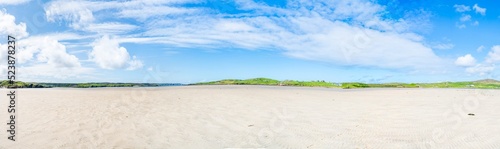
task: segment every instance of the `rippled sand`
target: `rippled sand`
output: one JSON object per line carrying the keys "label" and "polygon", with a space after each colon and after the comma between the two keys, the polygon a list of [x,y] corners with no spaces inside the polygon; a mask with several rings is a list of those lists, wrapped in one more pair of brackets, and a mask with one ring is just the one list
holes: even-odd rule
{"label": "rippled sand", "polygon": [[[3,124],[0,142],[0,148],[296,148],[300,149],[305,148],[500,148],[500,90],[446,89],[374,89],[350,90],[315,88],[244,86],[186,86],[182,87],[148,88],[58,89],[17,89],[17,129],[16,142],[7,141],[7,125]],[[7,96],[3,96],[0,105],[0,121],[7,122]],[[6,94],[8,90],[2,89],[2,93]],[[470,117],[469,113],[476,114]]]}

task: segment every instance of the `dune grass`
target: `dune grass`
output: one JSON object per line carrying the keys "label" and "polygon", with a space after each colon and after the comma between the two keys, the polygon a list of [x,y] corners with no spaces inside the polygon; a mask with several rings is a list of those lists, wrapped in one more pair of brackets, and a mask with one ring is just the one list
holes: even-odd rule
{"label": "dune grass", "polygon": [[313,81],[306,81],[286,80],[282,81],[266,78],[255,78],[253,79],[240,80],[236,79],[228,79],[224,80],[191,84],[189,85],[261,85],[284,86],[293,86],[316,87],[339,88],[347,89],[364,88],[467,88],[490,89],[500,89],[500,81],[492,80],[485,80],[465,82],[451,82],[429,83],[389,83],[371,84],[356,82],[335,83],[331,82],[319,81],[321,80]]}

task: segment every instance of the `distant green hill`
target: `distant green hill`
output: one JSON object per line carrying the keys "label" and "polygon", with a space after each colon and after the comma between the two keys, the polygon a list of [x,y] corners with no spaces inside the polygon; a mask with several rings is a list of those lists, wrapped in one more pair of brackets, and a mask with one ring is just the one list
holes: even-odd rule
{"label": "distant green hill", "polygon": [[252,79],[243,80],[233,79],[227,79],[216,81],[210,82],[206,82],[191,84],[192,85],[279,85],[280,81],[266,78],[256,78]]}
{"label": "distant green hill", "polygon": [[302,81],[288,80],[280,81],[272,79],[266,78],[254,78],[252,79],[241,80],[235,79],[227,79],[218,81],[206,82],[197,83],[191,84],[189,85],[264,85],[283,86],[299,86],[320,87],[339,87],[334,84],[323,81]]}
{"label": "distant green hill", "polygon": [[468,88],[491,89],[500,89],[500,81],[490,79],[486,80],[482,80],[467,82],[451,82],[429,83],[389,83],[371,84],[356,82],[335,83],[331,82],[319,81],[302,81],[288,80],[280,81],[267,78],[256,78],[252,79],[241,80],[235,79],[227,79],[218,81],[195,83],[189,85],[261,85],[284,86],[298,86],[317,87],[340,88],[346,89],[363,88]]}
{"label": "distant green hill", "polygon": [[51,88],[55,87],[72,88],[87,88],[108,87],[150,87],[171,86],[179,86],[184,84],[176,83],[110,83],[106,82],[86,83],[42,83],[26,82],[16,81],[12,84],[11,85],[9,81],[5,80],[0,83],[1,88]]}
{"label": "distant green hill", "polygon": [[500,84],[500,81],[492,79],[486,79],[482,80],[478,80],[473,82],[481,83],[485,83],[496,84]]}

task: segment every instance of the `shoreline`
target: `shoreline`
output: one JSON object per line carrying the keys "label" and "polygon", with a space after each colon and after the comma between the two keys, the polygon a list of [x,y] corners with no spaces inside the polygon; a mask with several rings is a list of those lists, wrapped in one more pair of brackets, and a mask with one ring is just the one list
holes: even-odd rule
{"label": "shoreline", "polygon": [[310,86],[288,86],[268,85],[177,85],[173,86],[159,86],[155,87],[153,86],[149,86],[141,87],[143,86],[133,87],[91,87],[87,88],[69,87],[60,87],[38,88],[8,88],[4,87],[0,89],[4,90],[9,89],[19,89],[23,90],[30,89],[135,89],[144,88],[148,89],[163,88],[167,88],[190,87],[199,87],[203,86],[212,87],[254,87],[267,88],[265,87],[274,88],[284,88],[311,89],[323,89],[340,90],[344,90],[348,91],[349,90],[409,90],[413,89],[417,90],[422,89],[453,89],[468,90],[468,89],[472,90],[476,89],[481,90],[500,90],[500,89],[488,88],[451,88],[453,87],[448,88],[444,88],[434,87],[436,88],[428,87],[413,88],[395,87],[393,88],[389,87],[374,87],[358,88],[354,88],[346,89],[339,87],[332,87]]}

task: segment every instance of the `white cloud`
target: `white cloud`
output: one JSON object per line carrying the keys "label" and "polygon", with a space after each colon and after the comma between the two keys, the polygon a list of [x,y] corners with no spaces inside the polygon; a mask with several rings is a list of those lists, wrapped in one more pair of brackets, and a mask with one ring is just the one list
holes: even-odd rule
{"label": "white cloud", "polygon": [[129,67],[125,68],[128,70],[134,70],[139,69],[143,67],[143,65],[142,61],[139,60],[135,57],[137,56],[132,56],[132,58],[129,62],[128,65],[129,63]]}
{"label": "white cloud", "polygon": [[471,10],[472,9],[468,6],[464,5],[454,5],[455,11],[460,12],[466,12]]}
{"label": "white cloud", "polygon": [[80,29],[93,22],[95,20],[92,10],[99,10],[108,5],[102,4],[91,9],[87,7],[94,2],[82,1],[52,1],[45,6],[46,19],[50,22],[53,22],[59,20],[67,20],[71,22],[70,26],[76,29]]}
{"label": "white cloud", "polygon": [[33,36],[19,41],[19,45],[17,54],[18,66],[18,70],[23,74],[19,76],[18,80],[27,81],[36,81],[59,80],[80,78],[82,75],[91,77],[93,69],[92,68],[82,67],[77,57],[67,53],[65,46],[50,36]]}
{"label": "white cloud", "polygon": [[[20,22],[22,23],[16,24],[15,22],[15,18],[14,16],[7,13],[5,9],[1,10],[0,11],[0,36],[5,38],[3,42],[6,42],[6,38],[9,34],[10,35],[14,37],[18,40],[28,36],[28,34],[26,31],[26,27],[25,23]],[[5,62],[7,61],[7,51],[8,47],[7,43],[5,44],[0,44],[0,61],[4,63],[0,63],[0,77],[5,78],[7,70],[7,66]],[[12,1],[0,1],[0,5],[3,4],[14,4],[10,2]],[[19,45],[19,43],[16,44]]]}
{"label": "white cloud", "polygon": [[104,23],[90,24],[83,29],[90,32],[94,32],[102,34],[121,34],[129,32],[134,30],[138,28],[138,26],[116,22],[106,22],[108,23]]}
{"label": "white cloud", "polygon": [[[15,79],[25,81],[40,81],[39,78],[45,78],[48,80],[78,77],[83,74],[92,73],[92,69],[90,68],[81,67],[79,60],[76,56],[67,53],[66,46],[60,43],[59,40],[64,39],[80,39],[76,34],[57,34],[57,36],[43,35],[33,36],[29,37],[27,32],[25,23],[15,24],[15,17],[9,14],[4,11],[0,11],[0,35],[13,35],[17,40],[17,46],[16,59],[18,64],[17,69],[23,74]],[[0,60],[6,61],[6,44],[4,45],[0,45]],[[0,64],[1,72],[0,76],[5,76],[6,68],[6,64]]]}
{"label": "white cloud", "polygon": [[481,76],[488,74],[495,70],[495,66],[491,65],[489,65],[477,64],[477,65],[470,67],[466,68],[466,72],[473,74],[477,74]]}
{"label": "white cloud", "polygon": [[102,68],[107,69],[121,69],[134,70],[142,67],[143,65],[141,61],[136,59],[135,55],[131,59],[129,54],[126,48],[120,47],[118,41],[114,39],[110,39],[108,36],[104,36],[100,39],[96,40],[93,44],[93,49],[89,55],[89,59],[97,64]]}
{"label": "white cloud", "polygon": [[9,35],[13,36],[18,39],[29,36],[28,35],[28,33],[26,31],[26,24],[22,22],[18,24],[15,23],[15,17],[5,12],[5,10],[0,10],[0,35],[4,35],[5,36]]}
{"label": "white cloud", "polygon": [[455,45],[453,44],[447,43],[449,44],[439,44],[432,46],[432,48],[437,49],[444,50],[453,49]]}
{"label": "white cloud", "polygon": [[408,29],[412,31],[419,32],[428,33],[432,31],[432,25],[431,21],[430,21],[433,16],[432,12],[426,11],[422,9],[418,9],[420,10],[414,10],[406,11],[404,16],[403,19],[404,25],[407,25]]}
{"label": "white cloud", "polygon": [[475,50],[478,52],[482,52],[485,47],[482,45],[480,46]]}
{"label": "white cloud", "polygon": [[[484,62],[481,64],[475,64],[475,60],[472,56],[468,55],[458,58],[456,64],[460,66],[466,66],[466,72],[473,74],[477,74],[482,76],[488,74],[492,72],[496,69],[495,64],[499,62],[500,62],[500,45],[496,45],[491,48],[491,50],[486,57]],[[481,47],[477,48],[482,50],[485,46],[479,46]],[[463,58],[460,61],[462,62],[459,62],[459,58]]]}
{"label": "white cloud", "polygon": [[474,9],[476,13],[479,13],[484,16],[486,13],[486,8],[483,8],[479,6],[476,4],[473,6],[473,10]]}
{"label": "white cloud", "polygon": [[32,0],[0,0],[0,5],[14,5],[23,4],[28,2]]}
{"label": "white cloud", "polygon": [[486,62],[489,63],[495,63],[500,62],[500,45],[496,45],[492,47],[490,52],[488,54],[486,58]]}
{"label": "white cloud", "polygon": [[[46,4],[44,8],[46,13],[47,20],[52,22],[65,20],[71,22],[70,26],[76,29],[84,29],[93,23],[96,23],[97,18],[93,13],[104,10],[108,11],[104,13],[114,15],[115,17],[145,19],[155,16],[162,16],[182,14],[188,14],[198,12],[200,10],[193,8],[187,8],[176,6],[180,4],[193,3],[198,3],[202,1],[198,0],[145,0],[119,1],[93,1],[83,0],[75,1],[57,0]],[[95,24],[93,25],[109,26],[113,24]],[[111,17],[108,15],[104,15],[101,17]],[[120,26],[127,28],[128,26]],[[115,23],[115,27],[118,27]]]}
{"label": "white cloud", "polygon": [[471,54],[467,54],[467,55],[459,57],[457,59],[455,62],[455,63],[457,66],[468,67],[474,66],[476,64],[476,60],[475,59]]}
{"label": "white cloud", "polygon": [[7,64],[5,62],[7,61],[7,56],[6,52],[7,54],[8,45],[6,44],[0,44],[0,61],[4,62],[4,63],[0,63],[0,77],[5,78],[6,78],[7,74],[6,76],[8,70],[7,69]]}
{"label": "white cloud", "polygon": [[168,6],[146,6],[148,7],[143,7],[132,9],[125,9],[121,11],[118,13],[120,17],[129,18],[134,18],[144,20],[154,16],[162,16],[175,15],[190,14],[197,13],[201,12],[201,10],[193,8],[184,8]]}
{"label": "white cloud", "polygon": [[462,15],[462,17],[460,19],[461,22],[470,21],[471,20],[471,16],[469,15]]}
{"label": "white cloud", "polygon": [[54,33],[40,34],[36,36],[43,36],[50,37],[52,39],[60,41],[75,40],[82,40],[94,38],[97,35],[85,35],[79,34],[68,32],[56,32]]}
{"label": "white cloud", "polygon": [[[270,18],[265,17],[261,17],[238,19],[225,19],[193,18],[188,21],[172,22],[176,26],[170,25],[170,21],[162,27],[145,32],[147,36],[163,36],[167,38],[155,39],[148,42],[155,42],[160,41],[169,44],[177,44],[181,46],[201,46],[219,44],[241,47],[248,49],[258,49],[277,48],[282,50],[286,55],[297,58],[331,62],[348,65],[365,65],[392,68],[424,66],[424,63],[428,63],[439,61],[439,58],[433,54],[431,49],[420,44],[421,37],[414,34],[408,33],[383,32],[376,30],[351,26],[349,24],[339,21],[334,21],[318,16],[312,18],[308,17]],[[288,24],[279,24],[279,22],[285,22]],[[404,48],[405,52],[398,52]],[[283,29],[282,25],[289,26]]]}
{"label": "white cloud", "polygon": [[[269,6],[264,3],[259,3],[249,0],[238,0],[236,9],[253,11],[257,12],[250,14],[216,14],[209,8],[200,8],[196,10],[204,13],[198,13],[188,10],[194,7],[183,7],[177,4],[198,3],[198,1],[178,1],[165,1],[161,4],[157,1],[140,2],[142,1],[111,2],[93,1],[56,1],[46,6],[47,16],[53,20],[59,19],[76,23],[87,22],[87,25],[99,22],[98,16],[133,18],[145,24],[140,28],[146,30],[134,35],[122,36],[114,40],[121,42],[152,43],[159,43],[175,47],[200,48],[206,49],[232,47],[253,50],[269,49],[279,51],[288,56],[303,59],[329,62],[341,65],[349,65],[370,66],[386,68],[418,68],[425,69],[431,66],[437,68],[442,65],[442,60],[433,53],[432,49],[423,44],[423,37],[414,32],[415,27],[423,26],[429,20],[424,18],[413,19],[416,15],[393,20],[384,18],[385,7],[367,0],[341,0],[335,1],[323,0],[320,5],[316,2],[298,0],[289,2],[286,8],[280,8]],[[124,68],[136,65],[127,61],[134,61],[134,57],[130,58],[126,49],[117,44],[107,44],[96,41],[91,59],[104,68]],[[138,10],[157,7],[168,7],[169,12],[159,11],[146,11],[142,14],[134,13]],[[109,51],[103,49],[112,49],[113,54],[104,54],[109,57],[99,56]],[[69,3],[76,6],[63,7]],[[110,55],[119,55],[115,57],[109,58]],[[79,13],[89,11],[91,13]],[[117,60],[106,60],[108,58]]]}
{"label": "white cloud", "polygon": [[66,47],[62,44],[48,36],[36,36],[19,41],[20,48],[19,46],[18,59],[19,63],[26,63],[33,60],[36,63],[45,63],[51,66],[56,67],[79,67],[81,66],[77,57],[73,55],[68,54],[66,51]]}

